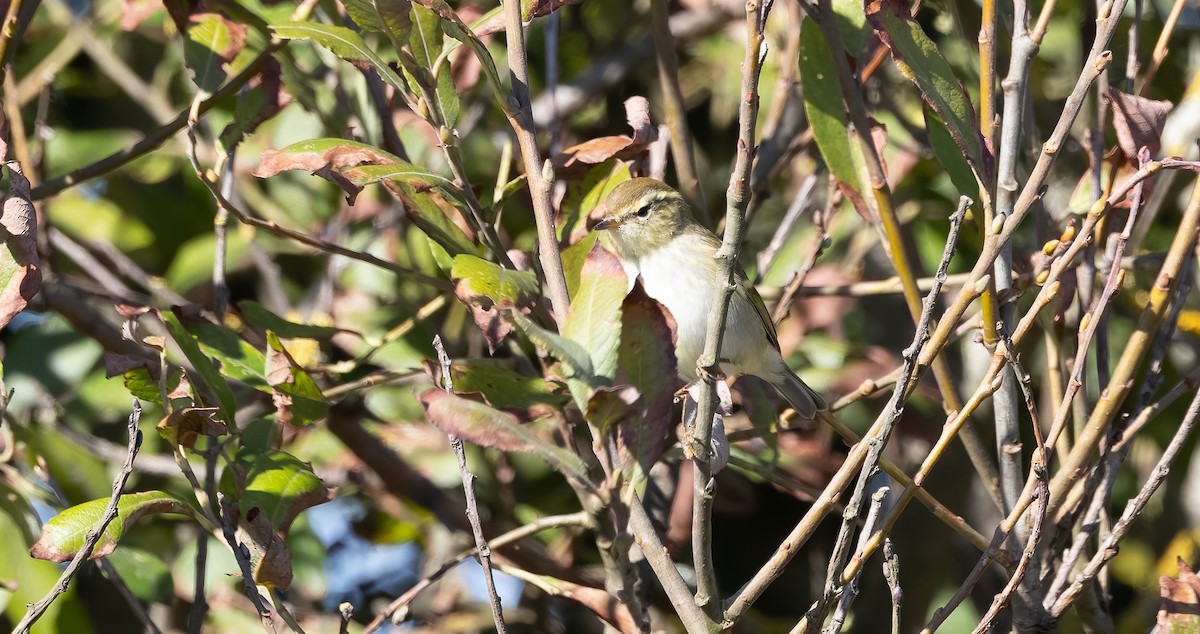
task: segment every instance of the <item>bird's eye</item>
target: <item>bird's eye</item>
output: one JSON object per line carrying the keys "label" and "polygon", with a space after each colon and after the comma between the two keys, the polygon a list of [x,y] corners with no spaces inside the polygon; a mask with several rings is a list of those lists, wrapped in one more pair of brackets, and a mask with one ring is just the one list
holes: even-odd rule
{"label": "bird's eye", "polygon": [[636,215],[640,218],[647,218],[650,213],[650,205],[646,205],[637,210]]}

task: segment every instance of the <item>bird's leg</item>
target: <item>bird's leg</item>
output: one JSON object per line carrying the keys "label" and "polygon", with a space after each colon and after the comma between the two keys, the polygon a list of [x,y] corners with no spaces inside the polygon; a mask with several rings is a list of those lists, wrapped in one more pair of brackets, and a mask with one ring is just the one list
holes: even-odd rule
{"label": "bird's leg", "polygon": [[715,383],[722,381],[726,378],[720,366],[720,362],[728,363],[729,359],[723,359],[712,362],[702,358],[697,363],[697,373],[698,377],[697,381],[711,381]]}

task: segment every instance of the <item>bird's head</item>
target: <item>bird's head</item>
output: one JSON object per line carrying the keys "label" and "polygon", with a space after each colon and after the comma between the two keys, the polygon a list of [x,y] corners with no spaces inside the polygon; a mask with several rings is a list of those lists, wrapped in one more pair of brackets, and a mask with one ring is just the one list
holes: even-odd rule
{"label": "bird's head", "polygon": [[612,190],[606,200],[605,216],[593,228],[609,232],[614,247],[623,259],[639,259],[667,245],[694,226],[698,226],[687,203],[679,192],[662,182],[651,178],[634,178],[619,185]]}

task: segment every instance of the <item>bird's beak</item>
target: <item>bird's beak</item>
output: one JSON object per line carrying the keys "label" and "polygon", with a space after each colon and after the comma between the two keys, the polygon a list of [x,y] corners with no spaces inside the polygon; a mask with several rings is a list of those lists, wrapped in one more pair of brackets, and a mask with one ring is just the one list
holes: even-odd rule
{"label": "bird's beak", "polygon": [[601,220],[593,226],[593,230],[601,230],[599,231],[614,229],[622,225],[622,221],[616,218],[609,217]]}

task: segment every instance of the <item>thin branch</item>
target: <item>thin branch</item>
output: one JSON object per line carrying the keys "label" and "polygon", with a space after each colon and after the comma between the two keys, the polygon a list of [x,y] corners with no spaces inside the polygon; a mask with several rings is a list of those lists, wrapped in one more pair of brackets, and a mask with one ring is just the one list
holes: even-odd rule
{"label": "thin branch", "polygon": [[634,495],[630,504],[630,527],[637,545],[642,552],[684,626],[690,634],[697,634],[711,632],[713,624],[710,619],[694,601],[692,593],[659,537],[652,521],[647,514],[641,499]]}
{"label": "thin branch", "polygon": [[1150,298],[1126,344],[1124,351],[1113,370],[1110,382],[1093,409],[1083,430],[1078,435],[1071,453],[1063,457],[1060,469],[1052,480],[1050,510],[1057,522],[1061,505],[1072,484],[1083,474],[1085,465],[1132,386],[1132,378],[1149,347],[1154,334],[1162,323],[1170,299],[1179,282],[1182,266],[1189,258],[1200,230],[1200,178],[1194,187],[1187,207],[1180,222],[1166,259],[1150,291]]}
{"label": "thin branch", "polygon": [[[507,630],[505,625],[501,601],[495,587],[492,568],[490,547],[483,533],[476,500],[474,483],[475,477],[468,467],[462,440],[453,435],[449,435],[450,443],[456,456],[463,483],[466,505],[466,513],[476,544],[477,555],[482,568],[492,611],[492,615],[498,632],[504,634]],[[443,346],[440,336],[435,335],[433,345],[437,353],[442,376],[443,388],[449,395],[454,393],[450,360]]]}
{"label": "thin branch", "polygon": [[554,181],[552,164],[548,161],[543,165],[537,145],[530,99],[529,76],[524,27],[521,17],[521,2],[507,1],[504,5],[508,59],[511,76],[511,90],[505,110],[517,137],[524,163],[532,200],[538,239],[538,255],[555,318],[560,328],[564,324],[570,302],[554,227],[554,212],[551,199],[551,188]]}
{"label": "thin branch", "polygon": [[758,82],[765,53],[765,25],[772,1],[747,0],[745,18],[747,42],[742,64],[739,115],[739,135],[728,189],[723,244],[714,256],[718,263],[718,292],[707,317],[703,352],[696,362],[698,373],[702,378],[697,403],[696,423],[692,439],[694,450],[692,545],[697,582],[695,601],[713,620],[720,613],[721,603],[712,556],[712,506],[715,494],[710,458],[710,445],[717,402],[715,378],[727,321],[729,306],[736,283],[735,275],[745,222],[745,213],[749,200],[749,183],[753,161],[759,100]]}
{"label": "thin branch", "polygon": [[[840,599],[829,624],[823,631],[826,634],[837,634],[843,627],[851,605],[858,594],[858,583],[861,570],[844,588]],[[883,505],[890,491],[886,485],[877,489],[871,497],[871,502],[866,519],[861,530],[859,548],[863,546],[863,542],[873,531]],[[819,624],[813,620],[814,625]]]}
{"label": "thin branch", "polygon": [[899,634],[900,630],[901,609],[903,600],[903,590],[899,580],[900,572],[900,566],[898,554],[894,550],[891,538],[886,538],[884,546],[883,574],[888,585],[891,604],[892,625],[891,634]]}
{"label": "thin branch", "polygon": [[118,516],[118,504],[125,486],[133,469],[133,463],[141,446],[141,433],[139,426],[141,411],[140,403],[134,399],[127,425],[128,441],[127,454],[123,465],[112,484],[112,493],[101,519],[85,534],[84,542],[52,588],[41,600],[29,606],[24,616],[13,630],[14,634],[28,634],[34,623],[41,618],[52,603],[67,590],[71,581],[79,571],[84,561],[88,559],[110,524]]}

